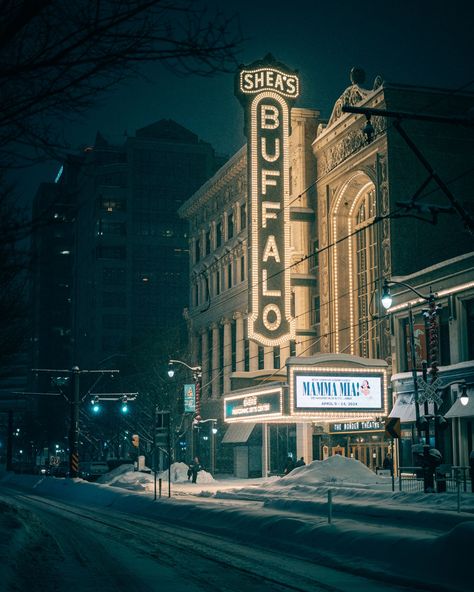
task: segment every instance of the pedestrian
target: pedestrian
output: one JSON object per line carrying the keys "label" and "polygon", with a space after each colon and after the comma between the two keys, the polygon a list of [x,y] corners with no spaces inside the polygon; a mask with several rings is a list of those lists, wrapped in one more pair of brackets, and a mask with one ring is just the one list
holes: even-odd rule
{"label": "pedestrian", "polygon": [[384,469],[390,470],[391,474],[393,470],[393,462],[392,458],[390,454],[387,454],[384,459],[383,464],[383,469]]}
{"label": "pedestrian", "polygon": [[288,475],[295,467],[295,464],[293,460],[292,456],[289,456],[287,460],[287,463],[284,469],[284,475]]}
{"label": "pedestrian", "polygon": [[189,466],[188,473],[188,481],[191,477],[192,479],[192,483],[196,483],[197,479],[197,475],[200,470],[202,470],[202,467],[199,459],[196,455],[193,460]]}
{"label": "pedestrian", "polygon": [[304,460],[304,457],[301,457],[295,464],[295,468],[303,466],[307,465],[306,464]]}

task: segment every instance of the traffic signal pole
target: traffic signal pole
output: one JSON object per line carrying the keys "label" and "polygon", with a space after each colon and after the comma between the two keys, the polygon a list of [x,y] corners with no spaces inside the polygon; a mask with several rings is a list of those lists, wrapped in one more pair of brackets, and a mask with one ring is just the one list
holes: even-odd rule
{"label": "traffic signal pole", "polygon": [[80,369],[75,365],[71,370],[72,379],[71,386],[70,422],[69,439],[69,447],[70,451],[69,456],[69,472],[71,477],[78,477],[79,471],[79,418],[80,396]]}

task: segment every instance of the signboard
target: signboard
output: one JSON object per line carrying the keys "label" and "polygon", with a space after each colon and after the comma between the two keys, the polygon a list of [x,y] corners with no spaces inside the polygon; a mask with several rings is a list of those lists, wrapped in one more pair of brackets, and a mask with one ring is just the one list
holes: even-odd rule
{"label": "signboard", "polygon": [[368,373],[364,374],[339,374],[295,374],[295,409],[308,410],[326,410],[330,411],[339,410],[381,410],[383,406],[382,376]]}
{"label": "signboard", "polygon": [[282,387],[269,391],[254,392],[243,395],[230,396],[225,398],[224,405],[224,421],[271,418],[282,416]]}
{"label": "signboard", "polygon": [[184,384],[184,413],[194,413],[196,410],[196,388],[195,384]]}
{"label": "signboard", "polygon": [[334,423],[329,424],[329,433],[348,433],[359,432],[380,431],[384,431],[385,427],[384,422],[376,420],[368,420],[364,421],[354,421]]}
{"label": "signboard", "polygon": [[386,437],[391,438],[401,438],[401,425],[400,418],[393,417],[389,418],[385,421],[385,433]]}
{"label": "signboard", "polygon": [[295,332],[295,321],[291,314],[290,261],[289,174],[289,159],[290,107],[299,94],[299,81],[297,75],[282,64],[276,63],[270,55],[266,60],[241,69],[236,78],[236,94],[244,107],[248,145],[249,212],[249,295],[248,337],[264,345],[275,346],[294,338]]}

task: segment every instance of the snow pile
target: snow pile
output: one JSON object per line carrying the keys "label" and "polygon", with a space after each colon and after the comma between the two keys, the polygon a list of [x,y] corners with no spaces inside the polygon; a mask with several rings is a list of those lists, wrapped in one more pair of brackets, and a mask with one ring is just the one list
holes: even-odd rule
{"label": "snow pile", "polygon": [[133,465],[129,464],[123,464],[110,471],[106,473],[97,479],[96,483],[108,484],[110,485],[115,483],[124,474],[130,472],[130,470],[133,470]]}
{"label": "snow pile", "polygon": [[[171,483],[183,483],[188,482],[188,470],[189,468],[187,464],[180,462],[176,462],[171,465]],[[204,470],[200,470],[197,475],[197,483],[203,484],[206,483],[211,483],[215,481],[212,475]],[[157,478],[161,478],[164,481],[168,481],[168,470],[159,473]]]}
{"label": "snow pile", "polygon": [[[154,489],[154,474],[135,471],[133,465],[125,464],[120,466],[99,478],[97,482],[101,484],[112,486],[134,491],[150,491]],[[180,462],[171,464],[171,483],[189,483],[187,473],[189,468],[187,464]],[[201,484],[212,483],[215,481],[211,474],[206,471],[202,470],[198,473],[197,479],[197,483]],[[163,483],[168,481],[169,472],[166,470],[161,472],[157,473],[157,479],[161,479]]]}
{"label": "snow pile", "polygon": [[291,473],[280,480],[279,485],[293,485],[297,484],[302,485],[331,484],[337,485],[348,484],[375,485],[380,482],[386,481],[387,478],[378,477],[372,470],[358,460],[338,455],[334,455],[323,461],[314,461],[305,466],[294,469]]}

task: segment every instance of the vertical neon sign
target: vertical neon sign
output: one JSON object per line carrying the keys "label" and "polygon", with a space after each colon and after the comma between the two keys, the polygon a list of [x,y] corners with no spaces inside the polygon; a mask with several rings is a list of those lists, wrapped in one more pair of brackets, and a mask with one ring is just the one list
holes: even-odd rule
{"label": "vertical neon sign", "polygon": [[289,175],[289,159],[288,148],[290,129],[290,107],[299,94],[299,81],[296,75],[281,64],[277,64],[269,59],[241,69],[236,78],[236,93],[245,110],[245,131],[248,142],[249,206],[250,213],[249,228],[249,300],[248,337],[264,345],[275,346],[294,338],[295,322],[291,315],[290,256]]}

